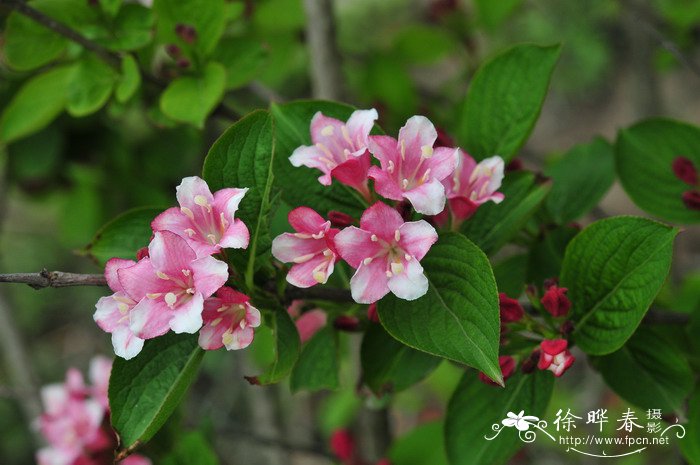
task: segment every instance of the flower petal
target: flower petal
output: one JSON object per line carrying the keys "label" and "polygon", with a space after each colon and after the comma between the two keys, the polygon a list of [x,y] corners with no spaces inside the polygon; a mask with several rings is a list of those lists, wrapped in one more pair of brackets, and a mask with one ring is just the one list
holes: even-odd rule
{"label": "flower petal", "polygon": [[322,231],[327,231],[330,226],[330,222],[326,221],[322,216],[312,209],[308,207],[298,207],[290,212],[288,215],[288,221],[296,232],[308,234],[316,234]]}
{"label": "flower petal", "polygon": [[216,325],[206,324],[200,329],[198,341],[200,347],[205,350],[216,350],[224,346],[222,341],[223,333],[229,328],[225,325],[220,323]]}
{"label": "flower petal", "polygon": [[[299,167],[304,166],[321,170],[324,174],[318,178],[319,182],[323,185],[327,186],[331,184],[331,179],[329,161],[331,166],[335,165],[334,161],[329,159],[325,153],[322,150],[315,146],[301,146],[294,150],[289,159],[291,163],[294,167]],[[328,158],[329,162],[323,161]]]}
{"label": "flower petal", "polygon": [[202,315],[204,298],[200,292],[196,292],[189,301],[177,306],[172,313],[172,317],[170,321],[170,328],[176,333],[188,333],[192,334],[196,332],[202,327],[203,323]]}
{"label": "flower petal", "polygon": [[149,258],[148,257],[141,260],[133,266],[126,268],[122,268],[117,271],[119,282],[127,295],[134,301],[138,302],[149,293],[157,293],[169,287],[168,282],[158,278]]}
{"label": "flower petal", "polygon": [[390,243],[394,242],[395,231],[399,229],[404,222],[401,216],[396,210],[381,202],[377,202],[363,212],[360,222],[360,229],[376,234],[380,238]]}
{"label": "flower petal", "polygon": [[354,111],[348,120],[346,125],[350,138],[352,141],[355,148],[361,148],[366,146],[368,142],[368,137],[373,127],[375,122],[378,118],[378,112],[374,109],[370,109],[368,110],[358,110]]}
{"label": "flower petal", "polygon": [[313,255],[321,254],[327,247],[326,241],[309,238],[300,238],[291,233],[283,233],[275,238],[272,243],[272,255],[278,260],[285,263],[294,262],[297,258]]}
{"label": "flower petal", "polygon": [[180,209],[176,207],[173,207],[166,210],[154,218],[154,219],[151,223],[151,227],[153,231],[162,231],[164,230],[173,232],[181,236],[185,237],[185,230],[192,228],[192,224],[190,219],[182,213]]}
{"label": "flower petal", "polygon": [[404,251],[418,260],[421,260],[427,253],[433,244],[437,241],[438,237],[435,227],[423,220],[405,223],[399,228],[400,236],[399,244]]}
{"label": "flower petal", "polygon": [[142,349],[144,344],[144,340],[134,335],[128,326],[120,327],[112,333],[112,342],[115,354],[116,355],[126,360],[132,359],[139,354]]}
{"label": "flower petal", "polygon": [[116,292],[123,291],[122,285],[119,281],[117,273],[119,269],[126,268],[135,265],[137,261],[123,259],[119,258],[111,258],[105,265],[105,277],[107,281],[108,285],[112,291]]}
{"label": "flower petal", "polygon": [[134,307],[130,313],[130,330],[138,337],[144,339],[151,339],[162,335],[168,332],[170,328],[170,321],[172,314],[168,306],[161,300],[144,298]]}
{"label": "flower petal", "polygon": [[234,220],[235,214],[238,209],[240,203],[248,191],[248,188],[224,188],[214,193],[213,207],[217,214],[223,212],[229,222]]}
{"label": "flower petal", "polygon": [[432,156],[424,161],[424,166],[430,169],[430,178],[435,179],[442,180],[450,177],[455,171],[459,158],[459,150],[454,148],[439,147],[434,149]]}
{"label": "flower petal", "polygon": [[226,248],[235,248],[244,249],[248,247],[250,236],[249,231],[245,224],[239,219],[235,219],[228,227],[224,233],[219,243],[220,246]]}
{"label": "flower petal", "polygon": [[176,197],[181,207],[189,208],[193,212],[198,211],[201,207],[202,200],[209,204],[213,204],[214,198],[206,182],[202,179],[196,176],[183,178],[180,185],[176,187]]}
{"label": "flower petal", "polygon": [[368,176],[374,180],[374,185],[375,191],[383,197],[393,200],[402,200],[404,193],[397,181],[392,175],[376,166],[370,166],[368,172]]}
{"label": "flower petal", "polygon": [[200,258],[192,262],[188,268],[192,270],[195,289],[206,298],[212,295],[225,284],[228,278],[228,265],[224,262],[210,256]]}
{"label": "flower petal", "polygon": [[359,188],[366,183],[368,176],[368,171],[370,167],[370,160],[369,153],[366,151],[359,155],[352,157],[335,167],[331,172],[332,177],[344,184],[354,187]]}
{"label": "flower petal", "polygon": [[417,212],[427,215],[438,215],[444,208],[446,199],[444,187],[439,180],[434,179],[404,193],[404,197],[408,199]]}
{"label": "flower petal", "polygon": [[399,145],[403,144],[406,156],[422,154],[423,148],[427,146],[432,149],[437,137],[437,132],[434,126],[430,120],[423,116],[416,115],[408,119],[405,125],[400,129],[398,139]]}
{"label": "flower petal", "polygon": [[97,325],[105,332],[111,333],[121,326],[125,326],[128,327],[128,317],[125,321],[121,321],[125,315],[119,309],[120,302],[115,299],[115,297],[126,297],[125,293],[118,293],[113,295],[100,298],[95,306],[96,310],[93,316],[93,318]]}
{"label": "flower petal", "polygon": [[366,265],[362,263],[357,270],[351,279],[350,284],[352,297],[357,303],[368,304],[375,302],[383,297],[389,292],[389,288],[387,284],[386,267],[386,261],[381,259],[376,259]]}
{"label": "flower petal", "polygon": [[159,231],[154,233],[154,237],[149,246],[149,255],[151,263],[154,269],[165,273],[180,274],[182,269],[188,269],[191,262],[197,258],[195,251],[188,245],[186,240],[174,233],[169,231]]}
{"label": "flower petal", "polygon": [[403,260],[404,266],[403,273],[395,274],[388,280],[388,286],[392,293],[398,297],[407,300],[414,300],[426,294],[428,290],[429,284],[422,267],[416,259],[408,261]]}
{"label": "flower petal", "polygon": [[349,264],[354,268],[358,268],[364,259],[375,255],[380,252],[381,246],[379,243],[371,240],[372,233],[361,229],[354,226],[350,226],[339,232],[335,237],[334,242],[340,256]]}
{"label": "flower petal", "polygon": [[252,342],[254,338],[254,331],[252,327],[248,327],[242,328],[238,327],[233,330],[230,340],[226,340],[224,344],[227,350],[238,350],[243,349],[249,346]]}
{"label": "flower petal", "polygon": [[287,282],[297,287],[306,288],[319,284],[324,284],[333,271],[334,260],[321,254],[318,254],[303,263],[296,264],[292,266],[286,278]]}

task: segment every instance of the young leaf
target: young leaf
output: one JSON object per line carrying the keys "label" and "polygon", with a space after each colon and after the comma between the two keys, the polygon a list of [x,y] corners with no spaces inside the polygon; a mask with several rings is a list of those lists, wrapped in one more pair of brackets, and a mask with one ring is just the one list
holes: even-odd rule
{"label": "young leaf", "polygon": [[574,339],[581,349],[592,355],[606,355],[620,348],[635,330],[664,282],[670,267],[673,243],[678,230],[669,226],[639,217],[614,217],[595,222],[578,234],[568,245],[562,266],[561,285],[569,289],[568,296],[572,303],[572,316],[575,326]]}
{"label": "young leaf", "polygon": [[86,116],[99,110],[107,101],[118,78],[114,70],[106,63],[93,55],[87,55],[79,61],[70,78],[68,86],[67,105],[67,112],[73,116],[79,117]]}
{"label": "young leaf", "polygon": [[336,389],[339,383],[338,376],[338,349],[336,336],[331,326],[327,326],[315,334],[305,345],[293,370],[290,379],[290,388],[293,393],[302,390],[315,391],[323,389]]}
{"label": "young leaf", "polygon": [[639,123],[619,133],[616,145],[616,162],[617,172],[624,189],[638,206],[649,213],[669,221],[687,224],[700,223],[700,211],[687,209],[682,199],[683,193],[694,188],[675,177],[672,167],[674,159],[681,156],[690,159],[694,164],[696,170],[700,171],[700,128],[688,124],[666,119],[656,118]]}
{"label": "young leaf", "polygon": [[[224,0],[154,0],[153,8],[158,17],[157,32],[159,42],[167,44],[174,43],[182,47],[193,47],[198,53],[201,58],[207,57],[216,46],[224,30],[226,18]],[[185,25],[194,27],[195,37],[191,45],[185,41],[175,32],[178,25]]]}
{"label": "young leaf", "polygon": [[212,447],[207,440],[202,432],[194,431],[186,434],[175,442],[173,448],[162,460],[161,465],[189,465],[193,464],[204,465],[219,465],[219,461]]}
{"label": "young leaf", "polygon": [[689,364],[682,351],[658,331],[642,326],[627,342],[621,349],[609,355],[595,359],[594,363],[612,389],[626,400],[640,407],[648,409],[661,409],[669,414],[678,409],[693,387],[693,373]]}
{"label": "young leaf", "polygon": [[560,159],[546,169],[544,174],[552,179],[553,183],[551,191],[546,202],[547,209],[555,221],[560,224],[565,224],[578,218],[596,205],[610,188],[614,180],[614,152],[612,146],[602,138],[596,138],[590,143],[578,145],[570,150]]}
{"label": "young leaf", "polygon": [[380,395],[386,392],[398,392],[405,389],[422,380],[438,366],[442,359],[411,348],[399,342],[393,338],[379,324],[372,324],[367,330],[363,338],[361,348],[361,363],[363,380],[376,394]]}
{"label": "young leaf", "polygon": [[92,242],[85,247],[85,253],[94,259],[101,265],[111,258],[115,257],[129,259],[135,259],[135,255],[138,249],[148,245],[152,232],[150,225],[153,218],[164,210],[147,206],[130,210],[118,216],[102,227],[96,234]]}
{"label": "young leaf", "polygon": [[163,113],[175,121],[189,123],[201,129],[207,117],[219,102],[223,94],[225,87],[226,73],[224,68],[221,64],[214,62],[209,62],[204,67],[200,74],[180,77],[171,82],[161,96],[160,101],[160,108]]}
{"label": "young leaf", "polygon": [[530,45],[520,45],[509,49],[488,61],[478,70],[470,84],[467,96],[464,102],[459,126],[456,133],[457,137],[469,154],[479,160],[498,154],[507,161],[513,157],[528,138],[538,117],[547,92],[551,75],[560,53],[559,45],[545,47]]}
{"label": "young leaf", "polygon": [[182,400],[188,387],[194,380],[204,352],[198,345],[197,335],[167,333],[169,334],[147,341],[141,353],[134,359],[127,361],[120,358],[115,359],[110,377],[109,398],[112,425],[119,435],[121,450],[131,449],[149,440],[160,429]]}
{"label": "young leaf", "polygon": [[[65,49],[68,41],[57,33],[41,25],[34,20],[17,12],[12,12],[7,18],[5,33],[4,51],[6,60],[11,67],[20,71],[31,70],[50,62],[59,56]],[[30,2],[31,6],[43,12],[46,2]]]}
{"label": "young leaf", "polygon": [[257,264],[261,264],[271,248],[271,242],[269,220],[272,203],[273,174],[272,169],[274,157],[272,120],[268,112],[260,110],[252,113],[235,123],[214,143],[206,157],[203,169],[203,176],[213,191],[228,187],[248,187],[249,189],[241,204],[237,215],[248,227],[250,234],[249,248],[240,252],[245,269],[248,288],[252,288],[253,275]]}
{"label": "young leaf", "polygon": [[130,55],[125,55],[122,60],[121,74],[115,90],[115,97],[118,102],[124,103],[130,99],[138,89],[141,83],[141,75],[136,60]]}
{"label": "young leaf", "polygon": [[68,83],[73,70],[73,66],[64,66],[55,68],[33,77],[24,84],[5,108],[0,119],[0,141],[8,143],[34,133],[42,129],[65,109]]}
{"label": "young leaf", "polygon": [[276,383],[285,378],[292,370],[299,357],[300,347],[301,345],[298,332],[294,323],[286,310],[282,308],[278,308],[273,311],[269,318],[267,325],[272,330],[275,341],[275,360],[270,368],[262,375],[245,377],[251,384],[264,385]]}
{"label": "young leaf", "polygon": [[533,173],[526,172],[510,174],[506,177],[500,192],[504,193],[505,199],[499,204],[489,202],[480,206],[476,213],[462,225],[462,232],[488,255],[495,253],[518,233],[527,220],[535,213],[549,192],[551,183],[537,184]]}
{"label": "young leaf", "polygon": [[482,251],[465,237],[457,233],[445,233],[421,262],[429,282],[429,289],[426,295],[414,301],[401,300],[390,294],[378,302],[378,311],[382,324],[393,337],[411,347],[477,368],[495,380],[501,380],[501,372],[497,361],[500,337],[498,293],[489,261]]}
{"label": "young leaf", "polygon": [[276,183],[282,190],[281,196],[291,207],[308,206],[325,216],[329,210],[337,210],[353,215],[359,216],[366,206],[354,190],[335,181],[331,186],[324,186],[318,182],[320,171],[302,166],[297,168],[291,165],[289,158],[297,147],[311,144],[310,127],[311,119],[317,111],[321,111],[324,115],[346,121],[354,110],[353,108],[339,103],[320,101],[298,101],[284,104],[272,104],[271,110],[275,123],[275,136],[277,157],[275,157],[274,168]]}
{"label": "young leaf", "polygon": [[[503,427],[500,422],[506,418],[509,412],[517,413],[524,410],[524,415],[540,417],[544,414],[552,394],[554,382],[552,374],[545,371],[538,371],[526,375],[518,371],[506,382],[505,389],[483,384],[472,371],[465,373],[449,403],[445,421],[445,442],[450,465],[499,465],[504,463],[524,444],[518,436],[518,429]],[[488,441],[485,437],[492,437],[495,433],[492,427],[494,423],[504,428],[495,439]],[[548,441],[547,437],[542,437],[542,441]]]}

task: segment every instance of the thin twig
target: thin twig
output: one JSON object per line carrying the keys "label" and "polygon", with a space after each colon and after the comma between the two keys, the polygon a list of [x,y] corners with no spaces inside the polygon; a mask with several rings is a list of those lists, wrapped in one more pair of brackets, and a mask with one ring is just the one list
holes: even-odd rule
{"label": "thin twig", "polygon": [[341,56],[337,46],[336,37],[335,18],[333,10],[333,0],[304,0],[304,7],[306,15],[306,38],[309,50],[313,96],[320,99],[341,100],[344,92]]}
{"label": "thin twig", "polygon": [[35,289],[39,289],[51,287],[55,288],[75,286],[107,286],[106,278],[101,274],[84,274],[56,271],[47,271],[45,269],[38,273],[18,273],[0,274],[0,282],[26,284]]}

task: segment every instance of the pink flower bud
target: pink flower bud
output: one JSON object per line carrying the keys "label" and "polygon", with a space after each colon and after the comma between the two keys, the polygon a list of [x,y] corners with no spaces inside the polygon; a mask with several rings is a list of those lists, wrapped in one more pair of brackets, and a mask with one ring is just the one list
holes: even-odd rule
{"label": "pink flower bud", "polygon": [[352,332],[357,332],[360,328],[360,324],[358,318],[353,316],[345,315],[341,315],[336,317],[333,323],[334,327],[339,330],[343,331]]}
{"label": "pink flower bud", "polygon": [[184,69],[190,67],[191,63],[188,59],[184,58],[181,58],[176,61],[176,65],[180,68]]}
{"label": "pink flower bud", "polygon": [[692,191],[687,191],[683,193],[682,198],[683,202],[688,209],[693,210],[700,210],[700,191],[694,190]]}
{"label": "pink flower bud", "polygon": [[566,295],[568,289],[559,287],[556,285],[551,285],[546,291],[540,301],[546,310],[554,317],[559,317],[568,314],[572,304]]}
{"label": "pink flower bud", "polygon": [[379,323],[380,322],[377,311],[377,307],[376,303],[371,303],[373,304],[370,304],[367,310],[367,316],[369,320],[370,321],[374,323]]}
{"label": "pink flower bud", "polygon": [[181,23],[178,23],[175,28],[175,32],[181,39],[187,43],[191,44],[195,42],[197,38],[197,34],[196,30],[193,26]]}
{"label": "pink flower bud", "polygon": [[674,159],[672,163],[672,170],[676,177],[687,184],[694,186],[698,184],[698,176],[696,168],[691,160],[683,156],[679,156]]}
{"label": "pink flower bud", "polygon": [[136,254],[137,261],[139,261],[143,259],[144,258],[149,257],[149,252],[148,247],[143,247],[139,249]]}
{"label": "pink flower bud", "polygon": [[553,340],[545,340],[540,343],[540,356],[538,364],[538,369],[552,371],[555,377],[561,377],[567,369],[574,363],[575,359],[573,355],[567,350],[568,342],[563,339],[557,339]]}
{"label": "pink flower bud", "polygon": [[499,303],[501,323],[508,323],[518,321],[524,316],[524,310],[517,299],[510,298],[504,293],[499,293]]}
{"label": "pink flower bud", "polygon": [[322,328],[327,324],[327,316],[324,310],[316,308],[308,311],[302,314],[295,322],[295,324],[299,333],[300,339],[302,343],[306,342]]}
{"label": "pink flower bud", "polygon": [[333,210],[328,212],[328,218],[330,221],[332,226],[338,228],[344,228],[351,225],[355,224],[355,219],[351,216],[342,212]]}
{"label": "pink flower bud", "polygon": [[347,462],[353,459],[355,452],[355,442],[353,437],[349,431],[345,429],[338,429],[333,432],[330,439],[330,447],[332,452],[337,458],[343,462]]}
{"label": "pink flower bud", "polygon": [[[499,356],[499,364],[503,377],[504,383],[514,372],[516,367],[516,363],[514,358],[510,356]],[[486,375],[482,371],[479,374],[479,379],[483,382],[490,385],[498,386],[498,384],[493,381]]]}
{"label": "pink flower bud", "polygon": [[171,58],[175,58],[176,59],[180,57],[181,55],[181,49],[175,44],[167,44],[165,48],[166,51]]}

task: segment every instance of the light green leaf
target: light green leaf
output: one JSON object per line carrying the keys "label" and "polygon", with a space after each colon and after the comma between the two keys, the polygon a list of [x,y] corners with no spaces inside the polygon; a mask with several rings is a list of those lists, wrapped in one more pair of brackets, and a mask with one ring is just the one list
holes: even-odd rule
{"label": "light green leaf", "polygon": [[[507,413],[524,411],[525,415],[540,417],[544,414],[552,394],[554,383],[553,375],[545,371],[538,371],[526,375],[518,371],[506,382],[505,389],[485,384],[478,379],[476,373],[466,372],[448,404],[445,422],[445,442],[450,465],[499,465],[505,463],[524,444],[518,436],[518,430],[514,428],[504,428],[496,438],[490,441],[486,440],[485,436],[492,437],[495,433],[492,429],[493,424],[501,425],[501,421],[507,417]],[[549,441],[547,437],[542,437],[542,441]]]}
{"label": "light green leaf", "polygon": [[549,192],[551,183],[538,184],[533,173],[523,172],[510,174],[505,178],[500,191],[505,195],[505,199],[499,204],[489,202],[480,206],[474,215],[462,225],[461,231],[487,254],[491,255],[497,251],[515,236],[527,221],[537,210]]}
{"label": "light green leaf", "polygon": [[115,90],[115,98],[120,103],[124,103],[130,99],[133,96],[140,86],[141,82],[141,74],[137,63],[131,55],[125,55],[122,60],[121,74]]}
{"label": "light green leaf", "polygon": [[544,174],[552,179],[553,183],[551,191],[546,203],[547,209],[554,220],[560,224],[564,224],[577,219],[599,203],[614,181],[614,152],[612,146],[602,138],[596,138],[592,142],[575,146],[560,159],[545,170]]}
{"label": "light green leaf", "polygon": [[[9,65],[16,70],[23,71],[34,69],[50,62],[59,56],[65,50],[68,40],[33,20],[17,12],[12,12],[7,18],[6,28],[4,35],[5,42],[3,47],[6,60]],[[42,2],[30,2],[29,4],[40,11],[44,9]]]}
{"label": "light green leaf", "polygon": [[142,351],[137,357],[128,361],[120,358],[115,359],[110,377],[109,398],[112,425],[119,435],[121,449],[130,449],[149,440],[164,424],[182,400],[190,384],[195,380],[204,352],[197,344],[197,335],[169,333],[146,342]]}
{"label": "light green leaf", "polygon": [[151,42],[153,35],[153,31],[154,15],[152,9],[143,6],[138,4],[131,3],[123,6],[113,21],[113,25],[110,34],[98,41],[112,50],[119,51],[140,49]]}
{"label": "light green leaf", "polygon": [[64,109],[66,104],[68,83],[73,70],[72,66],[64,66],[55,68],[33,77],[22,86],[5,108],[0,119],[0,141],[8,143],[39,131],[51,122]]}
{"label": "light green leaf", "polygon": [[237,216],[246,224],[250,232],[250,241],[247,250],[239,251],[245,264],[246,282],[249,288],[253,289],[253,277],[256,267],[265,261],[271,246],[270,228],[269,224],[273,190],[273,164],[274,156],[272,120],[268,111],[256,111],[238,121],[232,126],[213,144],[206,158],[203,169],[203,176],[213,191],[228,187],[249,188],[241,204]]}
{"label": "light green leaf", "polygon": [[572,303],[572,319],[575,325],[574,339],[581,349],[592,355],[606,355],[620,348],[636,329],[661,287],[669,271],[674,238],[679,230],[647,219],[635,217],[614,217],[595,222],[578,234],[567,247],[562,268],[561,285],[569,289],[568,296]]}
{"label": "light green leaf", "polygon": [[390,294],[378,302],[378,311],[382,324],[393,337],[411,347],[477,368],[495,380],[501,380],[501,371],[497,361],[500,336],[498,293],[495,280],[488,260],[484,253],[464,236],[457,233],[444,233],[421,262],[430,285],[426,295],[414,301],[401,300]]}
{"label": "light green leaf", "polygon": [[267,59],[268,53],[260,41],[245,37],[232,37],[222,39],[217,48],[214,54],[214,59],[226,66],[227,76],[226,89],[234,89],[246,85],[258,75],[262,66]]}
{"label": "light green leaf", "polygon": [[67,110],[72,116],[80,117],[88,115],[97,111],[106,103],[118,78],[113,68],[95,56],[90,54],[79,61],[72,74],[68,85]]}
{"label": "light green leaf", "polygon": [[176,121],[189,123],[197,127],[202,128],[207,117],[220,101],[223,95],[225,88],[226,73],[224,68],[220,63],[210,62],[204,68],[201,75],[183,76],[171,82],[161,96],[160,101],[160,108],[164,114]]}
{"label": "light green leaf", "polygon": [[538,117],[547,92],[551,75],[560,53],[560,46],[517,45],[496,56],[482,65],[475,75],[470,85],[462,110],[461,120],[456,134],[463,147],[478,160],[498,154],[507,161],[513,157],[528,138]]}
{"label": "light green leaf", "polygon": [[315,334],[304,346],[300,356],[291,374],[290,381],[290,388],[293,393],[302,390],[315,391],[323,389],[336,389],[339,384],[338,373],[339,369],[337,339],[332,327],[327,326]]}
{"label": "light green leaf", "polygon": [[99,0],[100,7],[108,16],[113,17],[116,15],[120,8],[123,0]]}
{"label": "light green leaf", "polygon": [[337,182],[329,186],[324,186],[318,182],[318,178],[322,173],[318,170],[305,167],[293,167],[288,159],[297,147],[311,144],[310,123],[313,115],[320,110],[324,115],[346,121],[354,110],[353,108],[339,103],[320,101],[298,101],[284,104],[272,104],[271,110],[275,123],[276,156],[274,163],[275,181],[282,190],[281,196],[291,207],[306,206],[311,207],[324,216],[331,210],[338,210],[353,215],[359,216],[366,206],[354,190]]}
{"label": "light green leaf", "polygon": [[680,156],[690,159],[700,171],[700,128],[688,124],[666,119],[656,118],[644,121],[620,132],[616,144],[616,162],[617,172],[624,189],[638,206],[649,213],[666,220],[686,224],[700,223],[700,211],[688,209],[682,201],[682,193],[694,188],[675,177],[672,168],[673,159]]}
{"label": "light green leaf", "polygon": [[[158,17],[157,28],[158,39],[162,43],[173,43],[177,44],[185,49],[194,48],[201,58],[207,57],[215,48],[224,30],[226,18],[226,12],[224,0],[155,0],[152,6]],[[175,29],[178,24],[184,24],[194,27],[196,32],[196,39],[192,45],[187,44],[176,34]]]}
{"label": "light green leaf", "polygon": [[682,351],[657,330],[641,326],[621,349],[609,355],[595,359],[594,364],[610,387],[624,399],[640,407],[648,409],[661,409],[667,413],[672,413],[678,409],[693,387],[693,373],[689,364]]}
{"label": "light green leaf", "polygon": [[367,330],[363,338],[361,348],[361,360],[363,381],[378,395],[388,392],[399,392],[422,380],[439,365],[442,359],[411,348],[399,342],[388,334],[381,325],[372,324]]}
{"label": "light green leaf", "polygon": [[90,244],[86,246],[85,253],[102,265],[111,258],[115,257],[129,259],[135,259],[135,255],[138,249],[148,245],[152,232],[150,225],[153,219],[164,210],[150,207],[143,207],[130,210],[118,216],[104,226],[98,231]]}
{"label": "light green leaf", "polygon": [[285,308],[276,308],[266,319],[266,324],[272,331],[275,341],[275,360],[271,366],[262,374],[255,376],[247,376],[246,378],[251,384],[262,385],[273,384],[278,382],[285,378],[292,370],[299,357],[300,347],[301,345],[298,332],[294,323]]}

